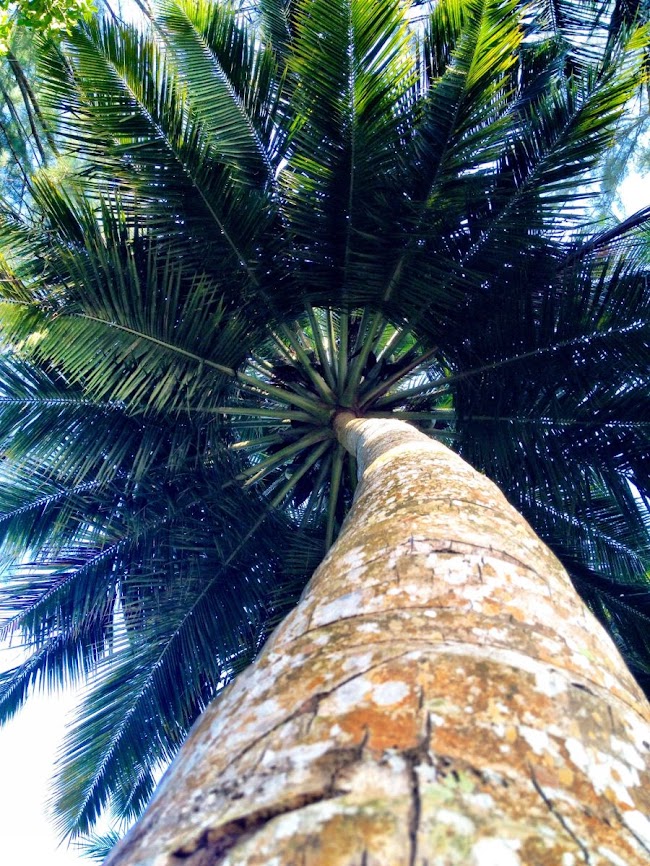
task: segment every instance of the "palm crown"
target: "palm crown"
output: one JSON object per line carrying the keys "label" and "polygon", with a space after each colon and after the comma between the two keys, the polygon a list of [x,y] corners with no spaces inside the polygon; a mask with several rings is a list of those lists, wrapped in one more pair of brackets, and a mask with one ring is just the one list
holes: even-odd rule
{"label": "palm crown", "polygon": [[158,768],[172,755],[201,709],[251,659],[336,535],[354,491],[355,468],[333,435],[331,421],[337,409],[405,418],[445,441],[497,482],[566,565],[583,597],[608,627],[642,684],[650,682],[647,567],[649,292],[643,258],[645,213],[599,234],[583,228],[594,172],[642,78],[646,32],[634,28],[629,6],[580,9],[570,3],[525,5],[515,0],[446,0],[410,11],[398,0],[263,0],[252,24],[239,9],[198,0],[161,0],[147,28],[101,19],[77,29],[62,48],[42,46],[42,92],[61,149],[77,154],[74,164],[34,175],[27,212],[2,216],[2,492],[2,555],[14,560],[2,589],[7,634],[22,629],[32,654],[0,681],[0,708],[9,717],[37,682],[52,684],[98,672],[61,763],[59,812],[67,832],[87,832],[107,802],[125,819],[137,814],[151,792]]}

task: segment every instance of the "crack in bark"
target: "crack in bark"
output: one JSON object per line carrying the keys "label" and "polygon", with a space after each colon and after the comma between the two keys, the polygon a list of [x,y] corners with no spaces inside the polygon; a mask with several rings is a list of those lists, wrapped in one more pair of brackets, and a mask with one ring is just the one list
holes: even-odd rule
{"label": "crack in bark", "polygon": [[[369,738],[369,732],[366,727],[362,738],[357,745],[349,748],[333,748],[323,756],[331,763],[329,783],[318,791],[297,795],[276,806],[259,809],[225,824],[217,829],[206,830],[182,848],[172,852],[172,856],[194,866],[218,866],[230,849],[244,838],[253,835],[274,818],[317,802],[335,799],[347,792],[336,787],[341,771],[360,761]],[[338,688],[384,663],[383,661],[341,681],[330,690],[316,693],[307,698],[296,710],[245,747],[223,770],[229,769],[244,755],[271,734],[293,719],[306,713],[317,715],[319,702]],[[208,794],[223,792],[223,787],[209,789]],[[403,653],[389,659],[391,661],[401,657]]]}
{"label": "crack in bark", "polygon": [[[530,654],[522,650],[513,650],[512,642],[493,640],[482,642],[465,639],[461,640],[447,636],[436,621],[432,620],[441,635],[441,639],[434,645],[428,638],[418,638],[410,635],[405,641],[411,648],[399,656],[389,657],[391,661],[424,646],[434,654],[443,655],[446,647],[463,647],[483,649],[487,648],[515,653],[530,658]],[[613,695],[606,687],[584,677],[589,686],[577,681],[578,674],[570,668],[565,668],[547,661],[536,659],[541,665],[554,669],[566,677],[568,685],[606,702],[613,701],[633,710],[638,714],[638,709],[623,697]],[[338,621],[306,630],[300,637],[330,630],[332,625],[358,620],[374,622],[387,612],[380,611],[376,613],[361,613],[348,616]],[[395,644],[395,637],[380,639],[373,635],[373,639],[346,644],[346,648],[356,650]],[[432,608],[428,605],[407,605],[389,611],[407,612],[426,611]],[[621,727],[615,723],[611,705],[606,703],[612,731],[616,732]],[[492,617],[495,624],[510,623],[512,616],[507,617]],[[513,663],[498,662],[507,665],[514,670],[522,670]],[[318,693],[318,696],[328,696],[332,690]],[[516,623],[515,628],[521,628],[521,623]],[[645,746],[650,750],[650,743]]]}
{"label": "crack in bark", "polygon": [[560,824],[565,831],[579,848],[582,854],[584,861],[588,866],[592,866],[592,862],[589,851],[583,842],[579,838],[550,798],[546,794],[537,779],[533,768],[529,767],[532,784],[534,788],[550,812]]}
{"label": "crack in bark", "polygon": [[337,792],[326,790],[296,795],[275,806],[260,809],[228,822],[217,829],[208,829],[189,844],[171,853],[174,859],[192,866],[217,866],[238,843],[256,834],[275,818],[306,807],[315,803],[335,799],[341,795]]}
{"label": "crack in bark", "polygon": [[410,847],[408,866],[415,866],[417,861],[418,843],[418,836],[421,814],[421,802],[418,777],[416,767],[413,763],[409,762],[409,771],[411,791],[411,807],[409,817],[409,824],[408,831]]}
{"label": "crack in bark", "polygon": [[219,827],[206,830],[182,848],[172,852],[172,857],[190,866],[218,866],[236,845],[254,836],[275,818],[297,811],[311,805],[338,799],[348,793],[337,785],[340,776],[348,767],[360,763],[368,738],[368,731],[357,746],[351,748],[331,750],[326,756],[330,764],[328,783],[315,791],[287,796],[281,803],[256,810],[232,820]]}
{"label": "crack in bark", "polygon": [[408,832],[410,847],[408,865],[416,866],[418,854],[418,836],[422,810],[420,790],[417,768],[423,763],[433,764],[430,751],[430,745],[432,729],[431,715],[428,711],[425,716],[424,727],[418,743],[414,748],[401,752],[408,765],[411,794],[411,807],[409,815],[409,823]]}
{"label": "crack in bark", "polygon": [[[452,538],[437,538],[425,536],[410,535],[408,540],[396,544],[394,548],[407,547],[411,549],[416,542],[423,542],[429,546],[432,553],[450,553],[456,555],[483,555],[516,565],[533,574],[547,582],[546,576],[530,566],[529,562],[523,560],[497,548],[474,544],[470,542]],[[425,551],[416,551],[421,554]]]}
{"label": "crack in bark", "polygon": [[[288,723],[302,715],[308,713],[312,714],[312,720],[317,715],[320,702],[342,686],[385,664],[398,660],[407,656],[412,650],[408,649],[396,654],[382,659],[358,672],[336,682],[336,684],[327,689],[316,692],[308,697],[296,708],[263,733],[255,737],[239,751],[232,758],[221,770],[222,775],[230,769],[244,756],[270,735],[274,733]],[[220,788],[213,788],[209,792],[217,792]]]}
{"label": "crack in bark", "polygon": [[[458,539],[435,537],[410,533],[405,540],[375,550],[374,554],[363,561],[363,566],[369,566],[382,561],[399,549],[406,548],[406,556],[415,553],[424,553],[424,551],[414,551],[415,543],[423,543],[429,546],[429,553],[450,553],[454,555],[483,555],[516,565],[533,574],[545,582],[547,588],[551,591],[546,575],[539,570],[531,567],[530,563],[497,548],[478,545]],[[303,592],[303,597],[308,596],[310,589],[309,582]],[[313,614],[308,621],[311,622]],[[380,525],[383,520],[376,525]]]}
{"label": "crack in bark", "polygon": [[[233,757],[222,769],[222,774],[233,767],[239,760],[268,737],[288,723],[302,715],[310,713],[313,719],[317,714],[320,701],[327,697],[337,689],[387,661],[393,661],[406,653],[402,653],[397,656],[391,657],[367,668],[361,673],[354,674],[340,681],[329,689],[316,692],[304,700],[299,706],[261,734],[254,738]],[[215,791],[219,789],[211,789]]]}

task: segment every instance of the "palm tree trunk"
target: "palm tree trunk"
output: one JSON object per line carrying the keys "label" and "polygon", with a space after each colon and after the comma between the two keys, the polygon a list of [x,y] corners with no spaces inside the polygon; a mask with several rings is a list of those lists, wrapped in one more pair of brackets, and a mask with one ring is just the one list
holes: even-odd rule
{"label": "palm tree trunk", "polygon": [[579,599],[559,562],[491,482],[446,448],[400,421],[359,419],[346,412],[335,420],[338,438],[358,459],[361,478],[354,504],[338,540],[312,578],[298,607],[275,632],[257,662],[208,709],[162,782],[146,815],[108,859],[109,864],[272,866],[299,864],[529,866],[646,865],[650,852],[650,711],[609,637]]}

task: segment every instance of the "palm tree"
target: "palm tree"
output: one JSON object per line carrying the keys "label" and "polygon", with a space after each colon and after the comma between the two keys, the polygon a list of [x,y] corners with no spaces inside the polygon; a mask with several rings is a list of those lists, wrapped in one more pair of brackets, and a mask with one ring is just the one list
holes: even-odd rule
{"label": "palm tree", "polygon": [[[643,255],[648,212],[608,230],[589,231],[588,214],[597,168],[642,80],[646,37],[629,8],[502,0],[449,0],[409,10],[399,0],[263,0],[252,21],[238,8],[205,2],[161,0],[147,28],[99,19],[78,28],[62,46],[42,45],[42,93],[62,152],[72,152],[77,162],[39,171],[31,181],[29,213],[2,216],[2,554],[14,559],[3,587],[4,636],[22,631],[32,653],[0,681],[3,717],[16,711],[35,684],[94,678],[60,767],[58,810],[66,833],[87,833],[107,803],[126,821],[137,817],[195,719],[255,656],[277,622],[293,607],[309,576],[328,549],[335,564],[358,522],[348,520],[339,545],[332,547],[355,495],[359,467],[355,442],[398,421],[399,436],[419,436],[445,443],[496,483],[565,566],[587,606],[603,622],[642,687],[650,684],[648,565],[648,286]],[[620,665],[598,681],[569,667],[577,694],[615,688],[640,706],[640,696]],[[583,860],[586,848],[556,806],[540,771],[528,786]],[[626,828],[626,863],[643,855],[645,824],[609,818]],[[257,825],[249,810],[225,827],[216,848]],[[474,473],[468,483],[490,502],[497,495]],[[463,472],[450,449],[438,449],[450,463],[440,474]],[[200,858],[195,837],[173,849]],[[406,548],[417,555],[422,538],[409,530]],[[468,778],[451,762],[448,783]],[[594,637],[598,653],[611,660],[605,639]]]}

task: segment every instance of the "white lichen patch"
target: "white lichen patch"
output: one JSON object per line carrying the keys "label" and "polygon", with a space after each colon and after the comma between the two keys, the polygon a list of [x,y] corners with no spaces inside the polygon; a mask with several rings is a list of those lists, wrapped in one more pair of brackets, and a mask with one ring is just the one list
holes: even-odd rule
{"label": "white lichen patch", "polygon": [[388,681],[374,686],[371,697],[374,703],[381,706],[387,706],[399,703],[409,694],[410,690],[408,685],[401,681]]}
{"label": "white lichen patch", "polygon": [[472,858],[472,866],[521,866],[520,858],[516,852],[520,845],[519,840],[513,840],[493,838],[482,838],[473,845],[471,850]]}
{"label": "white lichen patch", "polygon": [[530,746],[535,754],[540,755],[551,750],[551,742],[546,731],[542,731],[525,725],[520,725],[518,729],[519,734]]}
{"label": "white lichen patch", "polygon": [[637,810],[632,810],[623,813],[622,817],[625,824],[646,847],[650,849],[650,819]]}
{"label": "white lichen patch", "polygon": [[622,740],[615,736],[611,736],[610,743],[612,750],[615,754],[619,756],[628,764],[643,772],[646,767],[646,763],[635,747],[630,743]]}
{"label": "white lichen patch", "polygon": [[580,668],[588,674],[592,669],[594,664],[593,660],[589,658],[580,652],[574,652],[571,659],[572,663],[576,668]]}
{"label": "white lichen patch", "polygon": [[[511,712],[510,708],[501,701],[497,699],[490,699],[488,702],[488,710],[491,718],[496,719],[501,717],[509,719]],[[471,697],[481,697],[481,689],[475,686],[470,691]]]}
{"label": "white lichen patch", "polygon": [[509,630],[493,626],[485,629],[476,627],[471,630],[474,635],[487,641],[493,641],[498,643],[507,644],[511,637]]}
{"label": "white lichen patch", "polygon": [[353,570],[365,567],[367,554],[364,546],[351,547],[348,551],[339,555],[337,559],[337,564],[342,572],[349,573]]}
{"label": "white lichen patch", "polygon": [[628,864],[617,854],[610,849],[604,846],[600,846],[598,849],[598,853],[603,857],[610,866],[628,866]]}
{"label": "white lichen patch", "polygon": [[259,766],[273,766],[280,758],[284,763],[288,762],[293,767],[302,767],[309,766],[331,748],[331,743],[326,741],[322,742],[307,743],[288,748],[282,748],[279,752],[268,748],[264,753]]}
{"label": "white lichen patch", "polygon": [[342,670],[348,673],[358,671],[356,672],[366,671],[370,666],[374,655],[370,652],[360,654],[348,657],[342,664]]}
{"label": "white lichen patch", "polygon": [[[364,676],[359,676],[352,679],[342,685],[331,694],[329,699],[333,705],[333,709],[335,713],[345,713],[359,705],[373,689],[373,684]],[[323,708],[325,711],[325,704]]]}
{"label": "white lichen patch", "polygon": [[[602,677],[602,685],[608,692],[620,693],[623,680],[614,676],[607,670],[601,667]],[[622,675],[627,676],[627,671],[624,671]]]}
{"label": "white lichen patch", "polygon": [[476,793],[467,795],[465,798],[469,806],[478,811],[485,812],[493,811],[495,804],[494,798],[489,793]]}
{"label": "white lichen patch", "polygon": [[271,646],[279,653],[281,653],[281,647],[285,646],[301,636],[309,629],[311,616],[311,603],[305,599],[304,603],[294,610],[284,622],[281,629],[277,630],[271,639],[272,643]]}
{"label": "white lichen patch", "polygon": [[396,777],[404,774],[407,765],[405,759],[398,753],[391,751],[385,752],[381,762],[381,767],[389,767],[392,773],[394,773]]}
{"label": "white lichen patch", "polygon": [[646,718],[642,718],[635,710],[629,707],[621,707],[621,713],[624,723],[626,729],[629,733],[629,740],[635,743],[638,751],[643,755],[650,756],[650,720],[646,710]]}
{"label": "white lichen patch", "polygon": [[565,677],[556,670],[552,668],[544,666],[535,671],[535,686],[538,691],[550,697],[554,697],[566,691],[568,683]]}
{"label": "white lichen patch", "polygon": [[356,616],[362,611],[364,594],[362,590],[355,590],[333,600],[333,601],[320,605],[314,610],[312,618],[312,628],[316,628],[329,623]]}
{"label": "white lichen patch", "polygon": [[436,814],[436,821],[441,824],[451,827],[457,835],[470,836],[474,834],[476,830],[476,826],[472,820],[463,814],[447,809],[439,809]]}
{"label": "white lichen patch", "polygon": [[576,858],[574,854],[570,852],[566,852],[562,854],[561,866],[577,866]]}
{"label": "white lichen patch", "polygon": [[[295,768],[291,767],[281,771],[275,770],[261,779],[257,784],[253,783],[242,790],[243,799],[259,804],[263,802],[267,803],[280,802],[290,787],[295,784],[300,784],[301,778],[309,777],[309,771],[302,767],[300,772],[295,772]],[[240,808],[235,800],[235,804],[231,802],[231,808],[234,813],[230,816],[235,818]],[[227,812],[222,815],[227,819]],[[212,813],[216,812],[213,808]]]}
{"label": "white lichen patch", "polygon": [[415,772],[417,776],[419,785],[423,787],[429,785],[437,784],[438,778],[438,774],[436,768],[431,764],[418,764],[415,768]]}
{"label": "white lichen patch", "polygon": [[[195,737],[193,749],[187,752],[187,766],[198,764],[204,761],[214,747],[214,742],[227,739],[229,746],[229,750],[233,753],[261,734],[267,731],[289,714],[276,699],[270,699],[251,707],[248,713],[243,717],[237,705],[231,711],[215,717],[209,721],[209,725],[204,725],[200,737]],[[240,714],[237,718],[237,723],[233,725],[233,719],[239,710]]]}
{"label": "white lichen patch", "polygon": [[366,622],[360,623],[357,627],[357,631],[363,633],[370,634],[374,634],[381,633],[381,628],[377,622]]}
{"label": "white lichen patch", "polygon": [[264,721],[277,717],[286,713],[284,709],[277,699],[273,698],[266,700],[254,708],[255,717]]}
{"label": "white lichen patch", "polygon": [[219,742],[224,728],[226,727],[229,720],[227,715],[224,713],[217,716],[211,723],[208,735],[208,738],[213,742]]}
{"label": "white lichen patch", "polygon": [[[591,747],[587,747],[578,739],[571,737],[565,741],[566,748],[572,763],[588,777],[596,793],[601,794],[609,789],[614,793],[619,802],[634,807],[634,802],[628,791],[629,787],[637,787],[640,783],[637,770],[610,755]],[[648,837],[650,843],[650,833]]]}
{"label": "white lichen patch", "polygon": [[424,604],[428,602],[431,597],[431,590],[429,586],[423,584],[410,582],[411,583],[401,583],[397,586],[390,587],[386,593],[386,597],[392,597],[405,596],[415,604]]}
{"label": "white lichen patch", "polygon": [[345,811],[341,804],[331,800],[324,800],[308,808],[286,813],[275,820],[274,835],[279,839],[293,838],[299,835],[312,833],[318,829],[320,825],[328,821],[337,814]]}

